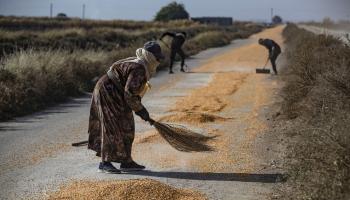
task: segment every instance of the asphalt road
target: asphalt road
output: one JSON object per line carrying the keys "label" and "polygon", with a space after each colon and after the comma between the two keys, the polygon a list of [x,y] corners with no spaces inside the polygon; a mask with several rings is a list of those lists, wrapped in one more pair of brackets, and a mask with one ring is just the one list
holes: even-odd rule
{"label": "asphalt road", "polygon": [[333,29],[320,27],[307,25],[299,25],[299,27],[316,34],[324,34],[331,35],[335,37],[340,39],[342,41],[347,44],[350,44],[349,38],[346,37],[350,37],[350,28],[338,29]]}

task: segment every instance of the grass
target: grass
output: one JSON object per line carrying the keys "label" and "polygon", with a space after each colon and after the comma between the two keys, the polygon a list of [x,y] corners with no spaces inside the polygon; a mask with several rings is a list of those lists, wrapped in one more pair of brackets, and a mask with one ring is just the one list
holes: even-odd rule
{"label": "grass", "polygon": [[[1,57],[0,68],[0,91],[3,91],[0,97],[0,120],[5,120],[39,110],[53,104],[64,101],[70,96],[76,96],[93,89],[95,79],[105,73],[109,66],[114,62],[123,58],[135,55],[135,50],[142,46],[144,42],[159,37],[164,30],[171,31],[175,30],[186,31],[190,38],[185,44],[185,51],[189,56],[207,48],[225,45],[230,43],[232,39],[246,37],[261,30],[260,26],[255,25],[246,27],[244,23],[237,23],[232,27],[222,27],[202,25],[188,21],[179,21],[164,23],[117,21],[80,21],[76,19],[65,20],[38,18],[18,18],[0,17],[0,47],[3,53]],[[161,64],[160,68],[168,66],[169,59],[165,59]],[[164,53],[169,54],[167,48],[163,46]],[[13,24],[18,24],[14,29]]]}
{"label": "grass", "polygon": [[173,28],[175,27],[180,28],[192,26],[193,22],[186,20],[182,20],[166,22],[149,22],[143,21],[121,20],[90,20],[88,19],[82,20],[79,18],[68,18],[64,19],[60,18],[36,17],[18,17],[12,16],[10,17],[0,16],[0,28],[10,30],[37,30],[39,31],[53,29],[60,29],[75,28],[80,27],[88,30],[94,28],[106,27],[111,28],[116,28],[128,30],[142,29],[159,28]]}
{"label": "grass", "polygon": [[[171,31],[174,30],[166,27],[157,29],[151,28],[145,30],[141,29],[136,29],[132,31],[123,29],[118,29],[106,27],[100,27],[89,29],[85,29],[81,27],[76,28],[58,29],[52,29],[43,31],[21,30],[17,31],[7,30],[6,29],[0,30],[0,56],[12,53],[17,50],[36,49],[36,50],[57,49],[64,49],[72,51],[77,49],[90,50],[88,49],[99,50],[105,50],[107,51],[116,50],[130,46],[130,43],[142,43],[143,41],[155,39],[165,31]],[[193,23],[193,24],[187,27],[179,27],[179,30],[186,31],[189,35],[191,37],[203,32],[221,29],[211,26],[205,26]]]}
{"label": "grass", "polygon": [[287,66],[283,76],[286,83],[282,92],[284,98],[282,112],[287,118],[280,122],[284,127],[283,133],[291,139],[285,159],[285,163],[290,179],[281,192],[281,199],[350,199],[350,193],[350,87],[350,47],[345,45],[338,39],[325,35],[315,35],[299,28],[295,25],[291,24],[286,27],[283,34],[286,40],[287,48],[286,47]]}
{"label": "grass", "polygon": [[[228,27],[224,27],[209,25],[205,25],[189,21],[172,21],[167,23],[161,22],[147,22],[125,21],[108,21],[86,20],[83,21],[76,19],[63,20],[46,18],[22,18],[0,17],[0,58],[19,50],[33,49],[37,50],[58,49],[65,49],[71,51],[78,49],[89,50],[104,50],[109,51],[116,50],[130,46],[130,43],[137,43],[141,44],[145,41],[159,38],[162,33],[166,31],[185,31],[188,35],[190,39],[202,33],[215,31],[232,33],[235,32],[237,37],[241,36],[246,37],[262,28],[256,25],[249,27],[245,27],[245,24],[237,22],[232,26]],[[243,35],[244,32],[249,35]],[[16,24],[15,28],[11,27]]]}

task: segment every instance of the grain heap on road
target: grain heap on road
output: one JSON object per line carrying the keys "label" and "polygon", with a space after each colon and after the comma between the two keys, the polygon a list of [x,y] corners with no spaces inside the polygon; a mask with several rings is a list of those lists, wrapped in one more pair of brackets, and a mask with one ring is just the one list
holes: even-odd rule
{"label": "grain heap on road", "polygon": [[205,113],[193,112],[185,112],[181,113],[171,114],[160,118],[160,121],[165,121],[178,122],[182,122],[199,125],[199,124],[203,123],[214,122],[220,122],[228,120],[228,118],[225,118],[217,115]]}
{"label": "grain heap on road", "polygon": [[51,200],[64,200],[71,199],[78,200],[89,199],[93,200],[104,199],[133,200],[147,199],[158,200],[203,200],[207,199],[205,196],[198,192],[190,190],[184,189],[180,189],[172,187],[158,181],[153,180],[149,179],[136,179],[134,180],[112,181],[77,181],[70,184],[62,186],[60,190],[50,195],[48,199]]}
{"label": "grain heap on road", "polygon": [[232,95],[239,87],[244,81],[247,76],[246,74],[235,73],[231,73],[227,72],[228,73],[219,73],[215,74],[213,80],[205,87],[194,90],[190,95],[183,98],[177,101],[175,105],[170,111],[177,112],[197,112],[212,113],[221,111],[230,103],[226,97]]}

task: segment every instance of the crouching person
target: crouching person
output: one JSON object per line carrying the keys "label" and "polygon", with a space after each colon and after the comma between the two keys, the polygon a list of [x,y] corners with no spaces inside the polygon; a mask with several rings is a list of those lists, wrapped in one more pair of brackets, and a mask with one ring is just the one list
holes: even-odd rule
{"label": "crouching person", "polygon": [[[136,50],[136,57],[131,57],[115,62],[110,68],[106,75],[102,76],[98,81],[94,89],[91,103],[88,134],[89,132],[88,148],[95,151],[97,156],[101,156],[102,160],[99,166],[99,170],[106,173],[120,173],[121,171],[136,170],[141,170],[146,167],[138,164],[133,160],[131,155],[133,142],[135,133],[135,125],[132,110],[144,120],[150,122],[150,117],[148,112],[141,102],[142,97],[149,87],[149,79],[156,71],[157,66],[160,64],[160,60],[164,58],[158,43],[151,41],[145,44],[144,47]],[[120,170],[113,166],[111,162],[121,163]]]}
{"label": "crouching person", "polygon": [[263,46],[268,49],[269,53],[269,59],[272,65],[273,70],[276,76],[278,74],[277,70],[276,61],[281,52],[281,49],[279,45],[274,41],[270,39],[262,39],[262,38],[258,40],[259,44]]}

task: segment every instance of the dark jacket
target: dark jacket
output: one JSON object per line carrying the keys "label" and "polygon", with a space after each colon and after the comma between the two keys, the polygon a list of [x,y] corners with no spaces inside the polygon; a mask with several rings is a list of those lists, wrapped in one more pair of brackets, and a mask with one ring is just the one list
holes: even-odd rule
{"label": "dark jacket", "polygon": [[269,51],[269,55],[271,56],[275,56],[281,53],[281,49],[279,45],[274,41],[270,39],[264,39],[262,43],[262,45],[266,47]]}
{"label": "dark jacket", "polygon": [[169,36],[173,38],[171,45],[171,49],[180,49],[184,43],[186,39],[183,34],[179,33],[178,33],[167,32],[163,33],[160,39],[162,39],[166,36]]}

